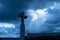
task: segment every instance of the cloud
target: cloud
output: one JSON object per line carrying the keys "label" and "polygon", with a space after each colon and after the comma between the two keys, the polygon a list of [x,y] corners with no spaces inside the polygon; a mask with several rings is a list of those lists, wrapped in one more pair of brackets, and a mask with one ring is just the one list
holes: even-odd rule
{"label": "cloud", "polygon": [[[37,16],[36,12],[35,12],[37,9],[44,9],[47,8],[46,12],[47,11],[46,15],[44,16],[44,18],[42,18],[42,21],[41,18],[38,17],[37,20],[35,19],[36,20],[31,22],[31,21],[33,18],[30,17],[31,19],[30,19],[30,22],[29,25],[27,25],[28,27],[26,27],[28,33],[29,32],[29,33],[54,32],[55,30],[58,30],[58,28],[56,29],[57,25],[60,27],[58,24],[60,23],[60,17],[59,16],[60,16],[60,10],[58,9],[59,6],[57,1],[51,1],[51,3],[49,1],[47,2],[47,1],[44,2],[44,1],[41,1],[41,3],[40,3],[37,1],[37,2],[35,1],[33,2],[33,4],[31,4],[28,9],[31,9],[34,10],[35,13],[36,15]],[[43,6],[43,4],[41,4],[41,3],[46,3],[44,4],[45,6]],[[32,13],[32,17],[34,15],[34,13]],[[48,4],[49,6],[46,5]],[[30,12],[29,14],[31,14]],[[36,17],[34,16],[34,18]],[[58,7],[55,6],[58,6]],[[55,3],[55,2],[57,2]],[[35,4],[35,3],[37,3]],[[48,3],[49,2],[49,3]],[[30,15],[31,16],[31,15]],[[41,16],[41,15],[40,15]],[[45,18],[45,19],[44,18]],[[44,20],[43,19],[44,19]],[[43,21],[43,22],[42,22]]]}
{"label": "cloud", "polygon": [[54,15],[49,17],[48,16],[46,23],[57,24],[60,22],[59,19],[60,21],[59,15],[60,17],[60,10],[56,8],[58,7],[55,6],[59,6],[58,3],[53,4],[55,5],[54,9],[52,9],[48,8],[48,13],[52,15]]}
{"label": "cloud", "polygon": [[6,23],[0,23],[0,27],[7,28],[15,28],[15,25]]}
{"label": "cloud", "polygon": [[[8,9],[8,12],[5,12],[4,11],[0,13],[0,21],[6,22],[7,20],[8,22],[16,22],[17,23],[18,22],[19,25],[19,19],[18,19],[18,14],[19,12],[23,11],[23,10],[26,11],[27,9],[33,9],[33,10],[37,10],[37,9],[44,9],[44,8],[47,8],[47,11],[48,13],[46,14],[46,16],[44,16],[45,18],[42,18],[40,17],[40,18],[38,18],[37,14],[31,14],[31,17],[29,13],[27,15],[28,17],[27,20],[25,22],[26,23],[26,28],[27,29],[26,32],[29,32],[29,33],[31,32],[31,33],[39,33],[39,32],[52,32],[52,30],[55,30],[56,25],[55,24],[57,24],[59,26],[58,24],[60,22],[59,20],[60,20],[60,14],[59,14],[60,13],[60,9],[59,9],[60,3],[59,3],[60,1],[57,1],[57,0],[19,0],[17,1],[17,0],[7,0],[3,2],[3,1],[1,1],[3,4],[6,5],[7,8]],[[33,22],[30,21],[32,20],[33,17]],[[57,2],[54,4],[54,2]],[[32,16],[34,16],[32,17]],[[5,9],[4,9],[5,10]],[[40,10],[41,11],[41,10]],[[41,13],[41,12],[40,12]],[[36,20],[37,19],[37,20]],[[35,21],[34,21],[35,20]]]}

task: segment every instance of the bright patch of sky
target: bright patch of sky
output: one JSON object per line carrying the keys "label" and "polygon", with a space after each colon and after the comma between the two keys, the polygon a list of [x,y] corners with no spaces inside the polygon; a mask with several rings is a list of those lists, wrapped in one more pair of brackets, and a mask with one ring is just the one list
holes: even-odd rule
{"label": "bright patch of sky", "polygon": [[27,12],[27,14],[28,12],[31,17],[32,15],[32,21],[35,21],[41,18],[43,22],[44,19],[45,21],[45,16],[46,18],[48,11],[47,13],[47,8],[42,9],[32,10],[29,9]]}
{"label": "bright patch of sky", "polygon": [[8,28],[15,28],[15,25],[14,24],[6,23],[0,23],[0,29],[1,27]]}
{"label": "bright patch of sky", "polygon": [[54,9],[56,5],[56,1],[55,3],[54,1],[53,6],[50,6],[51,9]]}
{"label": "bright patch of sky", "polygon": [[[42,9],[36,9],[35,11],[34,9],[28,9],[27,12],[32,18],[31,22],[30,22],[29,27],[27,28],[30,32],[42,32],[42,31],[52,30],[52,31],[55,30],[55,31],[59,29],[54,27],[56,27],[56,24],[50,24],[49,22],[47,22],[47,24],[45,23],[45,21],[50,21],[51,23],[55,23],[56,22],[55,15],[54,15],[48,11],[49,10],[51,9],[52,12],[53,10],[60,10],[59,8],[60,7],[60,3],[57,3],[57,2],[53,2],[53,5],[52,6],[49,6]],[[45,26],[42,26],[42,25],[45,25]],[[54,11],[55,13],[56,11]],[[45,26],[47,26],[45,27]],[[43,30],[43,29],[45,29]],[[58,19],[57,19],[58,20]],[[35,28],[35,29],[34,29]],[[30,30],[29,29],[30,29]]]}
{"label": "bright patch of sky", "polygon": [[60,7],[60,3],[58,2],[53,2],[53,5],[49,7],[52,9],[59,9]]}

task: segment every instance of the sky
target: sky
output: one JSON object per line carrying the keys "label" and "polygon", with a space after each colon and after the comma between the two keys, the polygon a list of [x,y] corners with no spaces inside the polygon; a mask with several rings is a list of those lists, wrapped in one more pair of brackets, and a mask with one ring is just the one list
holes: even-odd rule
{"label": "sky", "polygon": [[[10,35],[13,35],[13,37],[19,37],[19,36],[16,36],[19,35],[18,33],[19,33],[19,27],[20,27],[20,19],[19,19],[18,15],[20,12],[24,11],[27,17],[29,17],[25,21],[25,31],[27,35],[28,33],[32,33],[33,35],[34,33],[45,33],[46,32],[46,33],[60,32],[60,8],[59,7],[60,7],[60,1],[59,0],[0,0],[0,29],[1,29],[0,34],[1,35],[1,32],[4,32],[5,34],[4,35],[7,34],[8,35],[8,33],[11,33]],[[16,31],[17,35],[13,35]],[[9,31],[9,29],[12,31],[8,32]],[[8,25],[10,25],[9,27]],[[4,30],[6,30],[5,32]],[[11,36],[9,36],[10,38]],[[2,29],[1,28],[2,28]],[[3,30],[3,31],[2,31]],[[13,32],[13,33],[12,33]],[[4,37],[4,36],[3,36]],[[8,37],[8,36],[7,36]]]}
{"label": "sky", "polygon": [[42,33],[40,32],[45,33],[45,32],[48,33],[60,32],[60,28],[59,30],[60,26],[60,16],[59,18],[60,14],[60,8],[59,10],[60,5],[60,1],[56,0],[45,0],[47,1],[41,0],[33,0],[29,5],[26,11],[27,11],[28,19],[26,20],[30,22],[29,23],[25,22],[28,24],[26,29],[28,30],[28,33]]}

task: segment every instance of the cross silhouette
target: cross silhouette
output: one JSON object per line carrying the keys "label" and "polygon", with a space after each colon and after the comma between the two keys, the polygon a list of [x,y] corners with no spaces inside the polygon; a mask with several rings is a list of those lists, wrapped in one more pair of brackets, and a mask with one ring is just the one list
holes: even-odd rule
{"label": "cross silhouette", "polygon": [[25,16],[24,12],[22,12],[17,16],[21,18],[21,22],[20,31],[20,40],[25,40],[25,30],[24,19],[27,19],[27,16]]}

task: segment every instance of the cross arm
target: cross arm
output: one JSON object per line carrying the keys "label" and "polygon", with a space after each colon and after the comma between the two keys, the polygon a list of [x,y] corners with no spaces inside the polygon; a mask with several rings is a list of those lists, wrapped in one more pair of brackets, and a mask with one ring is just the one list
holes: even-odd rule
{"label": "cross arm", "polygon": [[24,12],[20,12],[22,13],[18,14],[18,18],[19,17],[26,19],[27,19],[27,15],[26,17]]}

